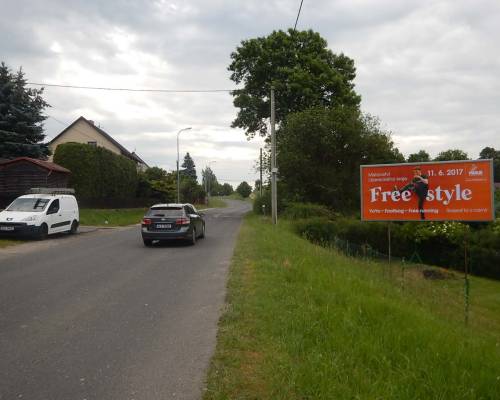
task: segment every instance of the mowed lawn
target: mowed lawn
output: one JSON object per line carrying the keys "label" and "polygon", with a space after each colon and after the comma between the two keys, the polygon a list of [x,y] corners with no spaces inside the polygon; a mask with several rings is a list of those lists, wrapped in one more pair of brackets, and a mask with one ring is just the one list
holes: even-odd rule
{"label": "mowed lawn", "polygon": [[275,228],[266,220],[252,215],[247,217],[242,227],[232,263],[228,287],[227,308],[220,322],[217,347],[208,375],[204,399],[500,399],[500,283],[474,277],[471,283],[471,310],[469,326],[465,328],[463,320],[463,281],[460,277],[444,280],[426,280],[418,269],[401,270],[396,264],[390,271],[383,264],[352,259],[312,244],[292,233],[285,221]]}
{"label": "mowed lawn", "polygon": [[[113,209],[80,209],[80,225],[101,226],[126,226],[140,223],[147,209],[147,208],[114,209]],[[196,205],[197,209],[226,207],[227,205],[220,197],[212,197],[207,205],[200,204]]]}
{"label": "mowed lawn", "polygon": [[80,225],[101,226],[125,226],[140,223],[147,209],[145,208],[133,208],[129,209],[80,209]]}

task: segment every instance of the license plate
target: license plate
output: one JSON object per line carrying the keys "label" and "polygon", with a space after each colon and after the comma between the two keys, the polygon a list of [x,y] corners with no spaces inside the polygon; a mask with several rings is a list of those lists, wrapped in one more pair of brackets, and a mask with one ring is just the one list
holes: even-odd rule
{"label": "license plate", "polygon": [[172,225],[170,224],[156,224],[156,228],[159,229],[171,229]]}
{"label": "license plate", "polygon": [[5,231],[13,231],[14,229],[14,227],[12,226],[0,226],[0,230]]}

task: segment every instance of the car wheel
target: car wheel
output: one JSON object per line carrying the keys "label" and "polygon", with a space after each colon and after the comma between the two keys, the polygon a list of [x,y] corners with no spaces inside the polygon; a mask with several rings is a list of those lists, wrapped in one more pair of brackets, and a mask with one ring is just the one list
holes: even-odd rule
{"label": "car wheel", "polygon": [[195,245],[196,241],[196,229],[194,228],[193,227],[191,237],[189,241],[189,242],[191,245]]}
{"label": "car wheel", "polygon": [[205,233],[206,227],[205,229],[205,224],[203,224],[202,227],[202,232],[200,236],[200,238],[205,238]]}
{"label": "car wheel", "polygon": [[153,240],[151,239],[143,239],[143,242],[146,247],[148,247],[152,246],[153,242]]}
{"label": "car wheel", "polygon": [[71,227],[69,233],[72,234],[76,234],[78,229],[78,222],[75,220],[74,220],[71,225]]}
{"label": "car wheel", "polygon": [[39,240],[43,240],[47,238],[48,234],[48,228],[47,224],[44,223],[40,226],[37,238]]}

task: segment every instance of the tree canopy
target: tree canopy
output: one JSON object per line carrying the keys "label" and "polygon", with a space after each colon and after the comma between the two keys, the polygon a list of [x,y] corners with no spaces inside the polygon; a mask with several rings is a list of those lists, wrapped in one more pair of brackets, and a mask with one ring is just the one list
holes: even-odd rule
{"label": "tree canopy", "polygon": [[274,86],[276,93],[276,122],[280,123],[288,114],[319,106],[324,107],[342,106],[359,107],[360,97],[354,90],[354,81],[356,72],[353,60],[343,54],[337,55],[328,49],[326,40],[313,30],[303,31],[295,31],[291,29],[287,31],[275,31],[267,36],[242,41],[240,46],[231,55],[232,61],[228,68],[231,73],[230,79],[237,84],[242,84],[243,88],[233,91],[234,104],[239,110],[236,118],[232,123],[232,127],[244,128],[249,139],[258,133],[264,137],[267,133],[266,119],[270,117],[270,87]]}
{"label": "tree canopy", "polygon": [[278,143],[278,163],[281,180],[286,189],[286,194],[290,200],[297,201],[315,202],[331,206],[338,210],[353,210],[359,205],[359,168],[361,164],[404,162],[404,157],[394,146],[389,134],[381,130],[379,122],[376,118],[361,114],[356,107],[338,107],[332,109],[316,108],[289,115],[282,128]]}
{"label": "tree canopy", "polygon": [[190,152],[187,152],[184,158],[184,160],[182,165],[183,171],[182,169],[182,174],[185,178],[186,177],[195,181],[197,180],[197,175],[196,171],[195,164],[189,153]]}
{"label": "tree canopy", "polygon": [[409,155],[407,161],[410,162],[427,162],[431,161],[430,155],[425,150],[421,150],[416,153],[413,153]]}
{"label": "tree canopy", "polygon": [[244,181],[240,183],[236,189],[236,192],[242,196],[244,198],[245,198],[249,197],[252,192],[252,189],[250,185],[245,181]]}
{"label": "tree canopy", "polygon": [[500,152],[499,150],[495,150],[495,148],[490,147],[486,147],[480,151],[479,158],[482,159],[493,159],[494,177],[495,182],[500,182]]}
{"label": "tree canopy", "polygon": [[43,126],[43,122],[47,117],[43,114],[43,110],[50,105],[42,97],[43,89],[26,88],[27,82],[21,67],[15,74],[2,61],[0,67],[0,158],[13,158],[23,156],[38,158],[44,158],[50,153],[47,145],[41,143],[45,137]]}
{"label": "tree canopy", "polygon": [[440,152],[436,158],[435,157],[434,161],[444,161],[463,160],[468,160],[469,158],[468,154],[465,152],[459,149],[451,149],[444,151]]}

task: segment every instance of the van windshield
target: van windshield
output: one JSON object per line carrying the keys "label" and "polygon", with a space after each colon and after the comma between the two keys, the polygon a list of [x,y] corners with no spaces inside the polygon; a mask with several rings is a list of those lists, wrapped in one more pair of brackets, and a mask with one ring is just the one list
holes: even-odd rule
{"label": "van windshield", "polygon": [[154,217],[152,216],[167,217],[179,217],[183,216],[183,208],[181,207],[153,207],[148,211],[147,216]]}
{"label": "van windshield", "polygon": [[8,211],[33,212],[43,212],[50,200],[46,198],[18,198],[5,210]]}

